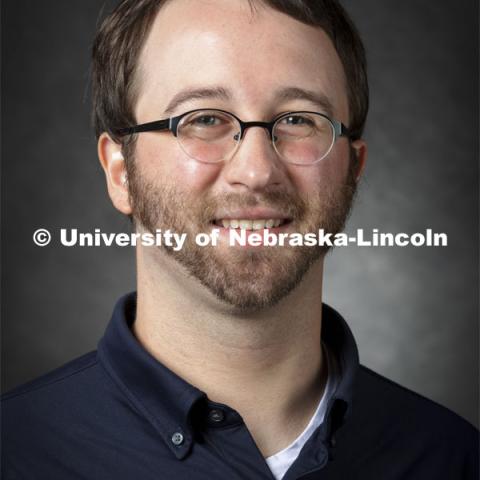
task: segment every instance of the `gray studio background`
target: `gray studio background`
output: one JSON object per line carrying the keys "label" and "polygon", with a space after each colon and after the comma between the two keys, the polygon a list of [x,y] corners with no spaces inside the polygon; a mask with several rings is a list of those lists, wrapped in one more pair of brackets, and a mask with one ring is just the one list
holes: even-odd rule
{"label": "gray studio background", "polygon": [[[475,0],[364,0],[344,2],[361,30],[368,51],[371,92],[371,109],[368,127],[369,157],[366,173],[349,227],[411,233],[429,228],[449,234],[448,248],[338,248],[327,261],[324,300],[339,310],[349,322],[358,341],[361,361],[384,375],[448,407],[478,426],[478,237],[477,8]],[[110,205],[96,153],[96,146],[90,126],[88,89],[89,49],[103,0],[3,0],[2,11],[2,385],[5,390],[44,373],[97,346],[118,296],[135,288],[134,250],[125,248],[65,248],[54,242],[45,249],[34,246],[31,234],[41,226],[56,232],[62,227],[111,232],[128,231],[129,225]],[[107,9],[116,2],[106,2]]]}

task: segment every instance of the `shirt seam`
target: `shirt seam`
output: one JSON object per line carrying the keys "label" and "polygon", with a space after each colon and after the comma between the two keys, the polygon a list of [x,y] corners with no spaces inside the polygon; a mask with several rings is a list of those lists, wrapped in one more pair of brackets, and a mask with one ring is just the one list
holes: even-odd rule
{"label": "shirt seam", "polygon": [[74,375],[81,373],[83,371],[95,366],[98,362],[98,359],[95,355],[95,359],[91,361],[91,363],[80,368],[61,377],[47,382],[37,386],[33,386],[26,390],[19,392],[15,393],[7,394],[1,400],[5,402],[18,397],[24,395],[28,394],[55,384],[59,382],[63,381]]}

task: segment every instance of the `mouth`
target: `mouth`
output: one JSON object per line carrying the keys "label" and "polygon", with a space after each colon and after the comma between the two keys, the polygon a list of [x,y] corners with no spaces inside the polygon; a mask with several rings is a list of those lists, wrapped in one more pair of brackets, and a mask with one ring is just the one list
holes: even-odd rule
{"label": "mouth", "polygon": [[291,223],[291,219],[285,218],[254,219],[242,219],[225,218],[221,219],[216,219],[212,222],[214,226],[221,227],[227,229],[255,230],[259,230],[276,228],[280,228],[285,226]]}

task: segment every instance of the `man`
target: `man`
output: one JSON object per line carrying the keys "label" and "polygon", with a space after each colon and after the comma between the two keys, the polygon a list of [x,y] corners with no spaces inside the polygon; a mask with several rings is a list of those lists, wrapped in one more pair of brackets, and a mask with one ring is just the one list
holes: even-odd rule
{"label": "man", "polygon": [[[2,467],[5,478],[61,478],[330,479],[478,478],[478,439],[476,430],[452,413],[358,365],[358,355],[352,335],[342,316],[321,302],[321,284],[326,247],[228,245],[232,231],[247,231],[247,237],[319,231],[339,232],[345,223],[367,156],[362,133],[369,101],[362,43],[346,14],[336,1],[124,0],[104,22],[94,44],[94,115],[100,159],[114,207],[132,218],[138,234],[162,230],[188,234],[182,249],[137,245],[138,292],[121,298],[97,350],[5,396],[3,407],[6,438]],[[197,245],[196,234],[219,231],[218,245]]]}

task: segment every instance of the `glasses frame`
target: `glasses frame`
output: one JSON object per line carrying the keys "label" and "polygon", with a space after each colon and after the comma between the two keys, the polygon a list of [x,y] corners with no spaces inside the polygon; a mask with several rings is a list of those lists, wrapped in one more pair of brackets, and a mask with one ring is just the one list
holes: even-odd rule
{"label": "glasses frame", "polygon": [[[325,155],[311,164],[314,164],[326,157],[330,153],[331,149],[339,137],[346,137],[351,141],[352,135],[349,129],[343,123],[320,112],[304,110],[286,112],[278,115],[271,122],[255,121],[244,122],[234,114],[225,110],[213,108],[201,108],[188,111],[177,116],[123,128],[115,129],[114,132],[119,137],[145,132],[160,131],[170,131],[178,140],[178,127],[181,121],[184,117],[193,113],[204,111],[223,113],[230,116],[236,120],[240,126],[240,136],[236,135],[233,137],[237,142],[237,146],[233,151],[230,158],[236,153],[245,135],[247,129],[253,127],[261,127],[268,131],[270,139],[275,150],[278,155],[283,158],[276,148],[273,132],[275,125],[282,119],[291,115],[300,114],[313,114],[318,115],[324,118],[331,124],[334,134],[334,138],[331,146]],[[226,158],[219,161],[211,162],[203,162],[197,159],[196,160],[202,163],[220,163],[229,159]],[[296,163],[283,159],[288,163]],[[312,165],[310,164],[297,164],[300,165]]]}

